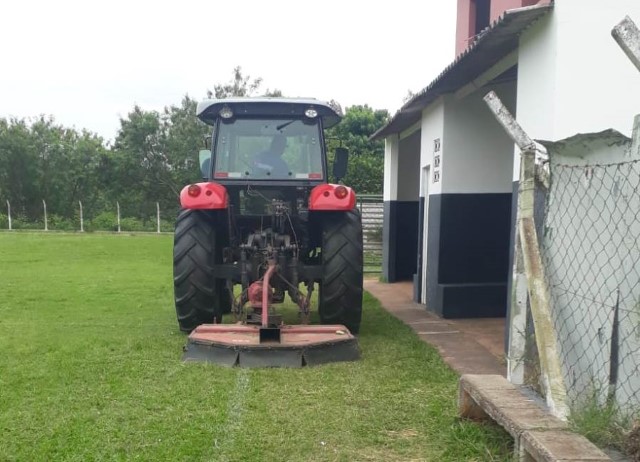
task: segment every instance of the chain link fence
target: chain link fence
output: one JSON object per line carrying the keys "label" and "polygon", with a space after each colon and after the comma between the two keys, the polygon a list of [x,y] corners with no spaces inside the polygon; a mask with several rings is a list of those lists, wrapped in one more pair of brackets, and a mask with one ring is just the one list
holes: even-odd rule
{"label": "chain link fence", "polygon": [[551,306],[568,395],[568,404],[575,409],[585,405],[583,401],[595,398],[599,404],[614,403],[627,414],[638,416],[640,404],[640,160],[630,160],[624,153],[625,143],[605,144],[595,160],[616,160],[612,163],[596,162],[588,155],[562,156],[562,145],[557,153],[550,152],[550,184],[548,189],[542,239],[544,261],[551,297]]}
{"label": "chain link fence", "polygon": [[[174,218],[177,214],[178,206],[167,209],[161,207],[160,203],[155,204],[154,210],[145,214],[146,218],[133,218],[127,214],[127,209],[121,210],[119,202],[113,205],[112,210],[104,209],[98,212],[92,209],[84,207],[80,200],[77,205],[77,212],[73,218],[63,218],[53,210],[47,208],[47,202],[42,200],[42,216],[35,220],[27,220],[13,210],[10,201],[6,200],[0,204],[5,206],[0,211],[0,230],[14,230],[25,229],[49,231],[98,231],[121,232],[173,232]],[[362,217],[364,253],[364,272],[376,274],[381,272],[382,258],[382,242],[383,200],[381,195],[358,195],[357,207]]]}

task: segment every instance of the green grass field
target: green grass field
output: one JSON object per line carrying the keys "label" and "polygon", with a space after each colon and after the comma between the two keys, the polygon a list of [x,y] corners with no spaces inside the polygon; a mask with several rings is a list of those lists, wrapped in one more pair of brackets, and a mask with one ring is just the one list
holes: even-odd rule
{"label": "green grass field", "polygon": [[420,341],[408,328],[381,309],[375,299],[367,295],[360,339],[362,361],[295,370],[271,369],[232,369],[200,364],[184,364],[180,360],[186,337],[178,331],[172,301],[171,262],[172,237],[164,235],[97,235],[0,233],[0,461],[78,460],[337,461],[442,461],[509,460],[510,438],[498,427],[459,421],[456,416],[456,375],[445,365],[435,351]]}

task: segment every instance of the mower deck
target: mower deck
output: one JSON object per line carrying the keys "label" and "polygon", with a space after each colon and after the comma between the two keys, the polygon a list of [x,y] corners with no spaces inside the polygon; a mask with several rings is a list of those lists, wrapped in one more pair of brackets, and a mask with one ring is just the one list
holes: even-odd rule
{"label": "mower deck", "polygon": [[199,326],[189,335],[183,358],[184,361],[203,361],[227,366],[252,367],[290,367],[297,368],[309,365],[316,365],[333,362],[352,361],[359,359],[360,355],[356,339],[344,325],[300,325],[282,326],[278,328],[265,328],[257,325],[227,324],[204,324]]}

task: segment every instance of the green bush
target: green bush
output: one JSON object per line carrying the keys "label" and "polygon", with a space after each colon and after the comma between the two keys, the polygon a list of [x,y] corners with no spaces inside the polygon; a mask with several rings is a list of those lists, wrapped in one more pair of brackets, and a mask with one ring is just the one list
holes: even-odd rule
{"label": "green bush", "polygon": [[44,228],[44,223],[41,221],[29,221],[21,217],[17,217],[12,219],[12,228],[15,229],[41,230],[45,229]]}
{"label": "green bush", "polygon": [[52,215],[48,216],[48,229],[53,230],[72,231],[79,230],[79,223],[76,225],[75,220],[62,217],[53,213]]}
{"label": "green bush", "polygon": [[161,231],[164,232],[174,232],[175,225],[175,221],[173,220],[170,221],[168,220],[161,219]]}
{"label": "green bush", "polygon": [[102,212],[96,216],[90,221],[89,225],[86,229],[89,231],[117,231],[117,217],[115,213],[111,212]]}
{"label": "green bush", "polygon": [[8,229],[8,216],[4,214],[0,213],[0,229]]}
{"label": "green bush", "polygon": [[121,231],[128,231],[133,232],[148,231],[144,224],[141,220],[134,218],[130,217],[121,218],[120,225],[121,223]]}

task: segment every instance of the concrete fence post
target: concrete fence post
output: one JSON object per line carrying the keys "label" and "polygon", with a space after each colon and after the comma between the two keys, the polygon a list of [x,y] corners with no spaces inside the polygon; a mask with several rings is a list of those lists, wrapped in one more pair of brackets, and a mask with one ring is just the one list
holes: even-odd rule
{"label": "concrete fence post", "polygon": [[47,208],[46,203],[44,199],[42,201],[43,205],[44,215],[44,231],[48,231],[48,225]]}
{"label": "concrete fence post", "polygon": [[120,213],[120,209],[119,202],[116,202],[117,210],[117,232],[119,233],[121,232]]}
{"label": "concrete fence post", "polygon": [[81,201],[77,201],[79,202],[80,223],[80,232],[84,232],[83,221],[83,208],[82,203]]}
{"label": "concrete fence post", "polygon": [[[541,256],[534,218],[535,169],[536,145],[518,123],[493,91],[485,96],[485,101],[507,133],[521,150],[521,160],[517,226],[518,245],[516,258],[522,258],[526,280],[532,317],[535,329],[536,340],[547,404],[553,414],[565,420],[568,415],[566,388],[562,371],[558,341],[551,314],[551,297],[546,282],[544,265]],[[516,280],[513,289],[517,290]]]}
{"label": "concrete fence post", "polygon": [[11,212],[11,208],[9,200],[6,200],[8,215],[8,229],[11,230],[12,230],[12,221]]}
{"label": "concrete fence post", "polygon": [[157,233],[159,233],[161,232],[160,219],[160,209],[159,202],[156,203],[157,209]]}
{"label": "concrete fence post", "polygon": [[629,16],[627,16],[611,30],[612,36],[635,66],[640,72],[640,29]]}

